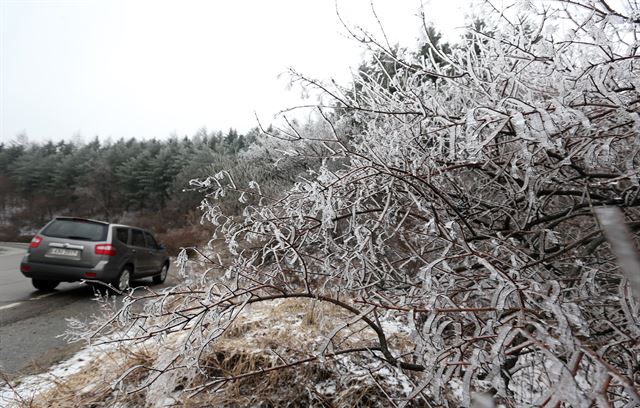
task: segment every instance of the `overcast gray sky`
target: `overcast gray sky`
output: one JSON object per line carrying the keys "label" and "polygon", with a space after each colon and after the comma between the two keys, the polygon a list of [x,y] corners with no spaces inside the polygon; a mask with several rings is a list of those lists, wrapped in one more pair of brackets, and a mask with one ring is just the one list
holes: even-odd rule
{"label": "overcast gray sky", "polygon": [[[268,124],[278,110],[302,103],[299,89],[288,90],[286,76],[279,76],[289,67],[317,78],[333,78],[344,83],[361,60],[361,50],[356,42],[347,38],[337,17],[334,0],[246,0],[242,1],[82,0],[0,0],[0,141],[8,142],[23,131],[31,141],[69,139],[78,134],[86,141],[97,135],[103,138],[163,138],[172,134],[191,135],[204,126],[211,130],[225,130],[231,127],[244,131],[256,125],[254,111]],[[373,0],[376,10],[392,42],[413,46],[420,33],[418,14],[421,0]],[[430,16],[442,30],[449,32],[463,23],[464,4],[468,6],[469,0],[427,1]],[[344,19],[350,24],[376,29],[369,0],[338,0],[338,6]]]}

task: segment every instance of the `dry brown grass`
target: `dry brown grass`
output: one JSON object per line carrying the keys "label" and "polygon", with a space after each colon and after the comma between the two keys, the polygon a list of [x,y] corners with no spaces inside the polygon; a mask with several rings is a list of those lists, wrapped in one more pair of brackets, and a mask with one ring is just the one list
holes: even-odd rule
{"label": "dry brown grass", "polygon": [[170,256],[175,256],[180,252],[180,248],[185,247],[190,247],[194,245],[194,243],[200,243],[205,242],[211,237],[211,232],[201,226],[188,226],[186,227],[174,228],[172,229],[156,233],[157,240],[167,247],[166,248]]}
{"label": "dry brown grass", "polygon": [[[352,407],[387,406],[389,402],[375,382],[363,375],[349,374],[349,365],[365,367],[372,362],[371,356],[360,354],[322,361],[313,358],[319,351],[322,338],[333,330],[335,323],[348,317],[346,313],[332,305],[312,300],[288,299],[248,306],[222,337],[206,349],[199,361],[203,372],[195,375],[184,372],[184,382],[168,392],[179,407],[242,407],[249,406],[272,407],[301,407],[305,406]],[[104,354],[89,363],[79,372],[56,381],[54,387],[36,396],[30,404],[22,407],[110,407],[117,403],[124,407],[149,407],[153,398],[147,395],[148,389],[130,393],[149,379],[149,371],[142,368],[134,369],[114,390],[112,386],[123,372],[137,365],[151,367],[166,346],[152,348],[140,344],[128,349],[124,347]],[[337,349],[374,344],[373,332],[358,322],[339,332],[333,340]],[[266,372],[216,384],[195,395],[182,391],[213,381],[262,370]],[[310,358],[308,362],[272,371],[268,369]],[[373,373],[377,382],[385,381],[384,375]],[[400,344],[402,339],[398,338],[395,343]],[[340,377],[339,372],[348,374]]]}
{"label": "dry brown grass", "polygon": [[[134,350],[122,348],[101,354],[99,358],[90,362],[78,372],[67,377],[58,379],[53,381],[53,386],[41,393],[36,395],[30,403],[21,405],[29,408],[49,407],[65,408],[88,407],[104,407],[111,406],[116,396],[111,386],[116,379],[118,374],[138,365],[150,364],[154,353],[141,347]],[[140,369],[139,373],[134,373],[126,378],[127,385],[138,383],[144,379],[146,373]],[[131,403],[135,400],[138,396],[132,398]]]}

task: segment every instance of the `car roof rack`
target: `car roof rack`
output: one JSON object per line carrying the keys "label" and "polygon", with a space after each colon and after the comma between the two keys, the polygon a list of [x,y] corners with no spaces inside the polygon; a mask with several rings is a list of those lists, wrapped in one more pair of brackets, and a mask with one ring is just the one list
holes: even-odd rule
{"label": "car roof rack", "polygon": [[69,220],[97,223],[102,224],[109,225],[109,223],[104,221],[91,219],[78,217],[66,216],[55,216],[54,219]]}

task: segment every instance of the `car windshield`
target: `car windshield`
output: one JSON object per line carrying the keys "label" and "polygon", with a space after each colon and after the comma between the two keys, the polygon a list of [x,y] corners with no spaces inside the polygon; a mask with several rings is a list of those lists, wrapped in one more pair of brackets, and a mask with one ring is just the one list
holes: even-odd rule
{"label": "car windshield", "polygon": [[82,220],[78,220],[56,219],[42,231],[43,235],[51,237],[72,239],[76,240],[97,241],[102,241],[106,239],[107,235],[107,225],[95,222]]}

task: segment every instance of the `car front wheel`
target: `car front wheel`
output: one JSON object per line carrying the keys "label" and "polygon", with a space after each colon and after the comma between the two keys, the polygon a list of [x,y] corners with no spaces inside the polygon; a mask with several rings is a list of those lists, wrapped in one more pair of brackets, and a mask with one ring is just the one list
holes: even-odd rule
{"label": "car front wheel", "polygon": [[60,282],[59,281],[42,279],[32,279],[32,283],[35,288],[42,291],[51,291],[57,287]]}

